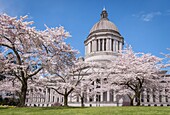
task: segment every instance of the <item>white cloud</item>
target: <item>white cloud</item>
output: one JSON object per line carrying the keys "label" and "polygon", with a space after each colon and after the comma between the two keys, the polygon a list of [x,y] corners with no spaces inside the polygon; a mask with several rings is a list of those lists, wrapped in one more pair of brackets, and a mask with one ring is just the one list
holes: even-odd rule
{"label": "white cloud", "polygon": [[159,16],[163,14],[159,11],[158,12],[154,12],[146,13],[142,11],[143,12],[141,12],[137,14],[133,14],[132,16],[136,17],[142,20],[143,21],[148,22],[152,20],[154,19],[152,18],[156,18],[154,17]]}
{"label": "white cloud", "polygon": [[147,21],[147,22],[152,20],[154,17],[159,16],[163,13],[160,12],[151,12],[153,13],[143,14],[141,17],[141,18],[143,21]]}

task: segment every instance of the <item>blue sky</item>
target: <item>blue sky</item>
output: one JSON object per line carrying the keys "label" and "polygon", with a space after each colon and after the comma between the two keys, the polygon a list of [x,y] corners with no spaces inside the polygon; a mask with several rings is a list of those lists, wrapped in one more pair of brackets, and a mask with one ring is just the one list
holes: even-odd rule
{"label": "blue sky", "polygon": [[126,43],[130,44],[136,52],[152,53],[154,55],[161,57],[160,52],[167,53],[169,52],[165,49],[170,47],[170,0],[0,0],[0,13],[4,12],[12,16],[29,15],[29,19],[34,21],[37,29],[41,30],[45,29],[44,24],[50,27],[54,27],[62,25],[65,29],[71,33],[72,37],[67,40],[68,44],[69,42],[73,48],[79,50],[80,52],[79,56],[84,56],[84,41],[88,35],[90,30],[95,23],[100,20],[100,14],[104,6],[109,14],[109,20],[113,22],[117,27],[119,31],[124,38]]}

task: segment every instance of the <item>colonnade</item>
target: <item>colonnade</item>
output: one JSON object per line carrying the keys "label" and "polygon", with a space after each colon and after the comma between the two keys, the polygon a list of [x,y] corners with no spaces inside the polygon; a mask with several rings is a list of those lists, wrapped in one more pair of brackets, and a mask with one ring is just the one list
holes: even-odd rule
{"label": "colonnade", "polygon": [[62,96],[58,94],[57,93],[57,92],[52,89],[48,88],[45,88],[45,89],[36,93],[37,92],[33,93],[33,91],[29,90],[28,93],[29,94],[27,98],[26,103],[34,104],[37,103],[44,103],[45,104],[59,102],[57,103],[62,103],[63,101],[63,96]]}
{"label": "colonnade", "polygon": [[106,51],[119,52],[117,51],[122,50],[123,44],[122,46],[122,42],[115,39],[109,38],[103,38],[101,39],[95,39],[88,42],[85,47],[85,53],[88,54],[92,52],[102,51]]}
{"label": "colonnade", "polygon": [[153,105],[157,106],[157,104],[166,104],[166,103],[170,102],[169,98],[168,100],[168,95],[166,89],[158,91],[156,91],[152,89],[153,90],[149,89],[150,90],[146,89],[142,92],[141,99],[141,103],[144,104],[150,104],[148,105],[155,104]]}

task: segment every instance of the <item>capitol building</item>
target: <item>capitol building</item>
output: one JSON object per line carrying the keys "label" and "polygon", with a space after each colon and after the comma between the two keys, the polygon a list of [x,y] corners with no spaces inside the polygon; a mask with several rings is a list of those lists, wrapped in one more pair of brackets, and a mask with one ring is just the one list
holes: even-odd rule
{"label": "capitol building", "polygon": [[[124,43],[124,39],[121,35],[118,29],[113,22],[111,22],[108,18],[108,14],[105,8],[104,8],[101,13],[100,15],[100,19],[91,29],[88,36],[84,42],[85,48],[85,56],[82,60],[86,62],[92,62],[90,61],[97,62],[102,62],[112,60],[116,57],[118,52],[123,49]],[[100,92],[100,95],[95,95],[93,99],[87,96],[84,102],[85,106],[118,106],[129,105],[130,101],[127,96],[120,96],[115,93],[114,89],[112,90],[107,91],[103,92]],[[63,104],[64,100],[63,96],[60,95],[52,89],[47,88],[43,90],[44,94],[45,95],[37,95],[31,94],[30,90],[28,93],[31,96],[27,96],[30,97],[26,99],[26,105],[29,106],[51,106],[55,103],[59,103]],[[141,105],[146,106],[169,106],[170,104],[170,99],[163,94],[167,93],[165,91],[161,92],[159,97],[158,98],[154,98],[150,93],[146,91],[147,92],[143,92],[141,101]],[[68,105],[73,106],[81,106],[80,98],[74,99],[70,96],[68,100]],[[170,82],[170,76],[169,75],[165,75],[166,71],[162,77],[162,81],[167,80],[165,81],[169,80]],[[135,99],[134,102],[135,104]]]}

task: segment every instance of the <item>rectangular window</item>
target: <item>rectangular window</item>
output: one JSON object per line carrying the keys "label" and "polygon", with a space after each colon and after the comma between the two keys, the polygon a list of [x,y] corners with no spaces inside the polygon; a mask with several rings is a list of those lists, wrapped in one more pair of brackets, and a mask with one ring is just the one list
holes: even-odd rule
{"label": "rectangular window", "polygon": [[166,99],[166,102],[168,102],[168,96],[166,94],[166,98],[165,96]]}
{"label": "rectangular window", "polygon": [[63,98],[62,96],[62,101],[61,101],[62,103],[64,99]]}
{"label": "rectangular window", "polygon": [[162,95],[159,95],[159,102],[162,102]]}
{"label": "rectangular window", "polygon": [[101,97],[98,93],[96,96],[96,102],[100,102],[101,100],[100,99]]}
{"label": "rectangular window", "polygon": [[147,94],[147,102],[150,102],[150,95]]}
{"label": "rectangular window", "polygon": [[55,98],[53,95],[53,103]]}
{"label": "rectangular window", "polygon": [[113,90],[110,90],[110,94],[109,92],[110,96],[110,102],[113,102],[114,98],[113,100]]}
{"label": "rectangular window", "polygon": [[141,102],[144,102],[144,95],[142,91],[141,98]]}
{"label": "rectangular window", "polygon": [[156,100],[156,96],[157,95],[153,94],[153,102],[157,101]]}
{"label": "rectangular window", "polygon": [[50,102],[50,89],[48,89],[49,97],[48,98],[48,102]]}
{"label": "rectangular window", "polygon": [[107,92],[103,92],[103,101],[106,102],[107,100]]}
{"label": "rectangular window", "polygon": [[77,96],[77,102],[79,102],[79,96]]}

